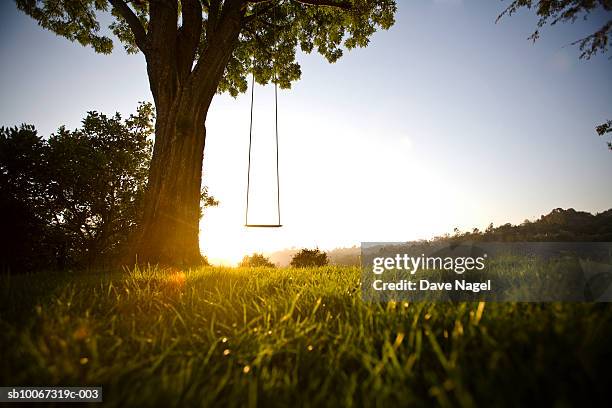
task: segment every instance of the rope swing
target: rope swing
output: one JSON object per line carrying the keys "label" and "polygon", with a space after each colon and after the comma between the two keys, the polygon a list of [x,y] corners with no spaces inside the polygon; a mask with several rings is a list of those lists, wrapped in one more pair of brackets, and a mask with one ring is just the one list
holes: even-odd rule
{"label": "rope swing", "polygon": [[274,24],[276,23],[276,6],[273,7],[273,37],[274,45],[273,72],[274,94],[275,116],[275,134],[276,156],[276,176],[277,198],[277,224],[250,224],[248,219],[249,213],[250,176],[251,170],[251,157],[252,145],[253,123],[254,92],[255,86],[255,59],[253,56],[253,62],[251,90],[250,122],[249,137],[248,162],[246,196],[245,227],[250,228],[277,228],[282,227],[280,209],[280,189],[279,166],[279,154],[278,131],[278,96],[277,73],[276,60],[275,56],[276,52],[276,32]]}

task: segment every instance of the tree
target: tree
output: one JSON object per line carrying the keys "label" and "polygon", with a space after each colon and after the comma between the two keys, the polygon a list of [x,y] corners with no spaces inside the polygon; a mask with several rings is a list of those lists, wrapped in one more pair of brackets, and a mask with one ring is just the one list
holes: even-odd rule
{"label": "tree", "polygon": [[47,245],[49,232],[43,216],[43,210],[44,185],[38,181],[45,175],[44,142],[38,135],[33,126],[23,125],[21,127],[5,128],[0,128],[0,224],[2,228],[0,248],[0,272],[27,271],[37,269],[53,258],[54,254]]}
{"label": "tree", "polygon": [[[600,9],[612,16],[612,0],[515,0],[498,16],[497,21],[506,15],[512,15],[522,8],[535,9],[539,19],[536,30],[529,36],[529,40],[535,41],[540,38],[540,29],[548,24],[552,26],[560,22],[568,22],[573,23],[579,18],[587,19],[591,12]],[[572,45],[578,45],[581,53],[579,58],[588,60],[599,53],[608,53],[610,40],[612,36],[612,17],[606,22],[596,31],[581,39],[576,40]],[[605,123],[597,126],[595,130],[601,137],[612,130],[612,121],[609,120]],[[612,142],[608,142],[608,146],[612,151]]]}
{"label": "tree", "polygon": [[255,253],[250,256],[246,255],[242,260],[239,265],[239,267],[265,267],[272,268],[276,267],[275,264],[270,261],[269,258],[264,257],[263,254]]}
{"label": "tree", "polygon": [[122,42],[128,52],[142,52],[146,61],[149,82],[157,114],[154,151],[149,176],[142,228],[137,253],[140,260],[165,263],[192,263],[200,260],[199,241],[199,199],[202,176],[203,153],[206,139],[205,119],[210,105],[216,92],[228,92],[234,96],[247,90],[247,75],[252,71],[259,84],[275,82],[282,88],[287,88],[301,76],[300,66],[295,59],[297,47],[308,53],[315,49],[331,63],[342,57],[343,48],[365,47],[377,28],[387,29],[394,24],[395,0],[107,0],[16,0],[17,6],[33,18],[43,27],[101,53],[111,53],[112,40],[100,32],[99,14],[110,9],[114,19],[109,28]]}
{"label": "tree", "polygon": [[89,265],[100,259],[113,259],[124,249],[142,215],[143,200],[151,154],[151,139],[154,115],[152,105],[143,103],[138,107],[137,114],[124,119],[118,113],[110,117],[94,111],[88,112],[80,128],[70,131],[63,126],[48,139],[46,153],[46,178],[40,181],[46,184],[47,218],[52,226],[61,231],[68,249],[75,253],[66,256]]}
{"label": "tree", "polygon": [[327,265],[329,261],[326,253],[321,251],[317,248],[318,249],[303,249],[295,255],[293,257],[290,265],[297,268],[318,267]]}
{"label": "tree", "polygon": [[[26,270],[74,265],[90,265],[101,259],[108,261],[117,258],[131,236],[142,213],[142,201],[151,154],[151,141],[153,113],[151,104],[140,104],[137,114],[123,120],[119,113],[111,117],[93,111],[88,113],[80,128],[70,132],[63,126],[46,140],[40,138],[32,125],[0,129],[0,175],[2,179],[1,196],[3,225],[7,226],[9,238],[21,237],[2,246],[24,256],[16,257],[9,252],[3,255],[6,270],[22,269]],[[40,254],[44,254],[47,259],[42,261]]]}

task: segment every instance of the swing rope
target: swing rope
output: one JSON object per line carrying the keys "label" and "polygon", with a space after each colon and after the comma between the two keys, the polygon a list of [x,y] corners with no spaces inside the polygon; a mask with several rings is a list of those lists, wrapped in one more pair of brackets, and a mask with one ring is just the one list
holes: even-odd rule
{"label": "swing rope", "polygon": [[[276,56],[276,28],[274,25],[276,21],[276,6],[273,7],[273,34],[274,46],[273,71],[274,93],[275,115],[275,135],[276,157],[277,211],[277,224],[249,224],[248,220],[249,208],[250,182],[253,123],[254,98],[255,80],[255,59],[253,56],[253,63],[251,87],[250,125],[249,134],[248,162],[247,179],[246,199],[245,222],[245,227],[256,228],[276,228],[281,227],[280,198],[279,156],[278,117],[278,93]],[[257,9],[254,13],[257,14]]]}

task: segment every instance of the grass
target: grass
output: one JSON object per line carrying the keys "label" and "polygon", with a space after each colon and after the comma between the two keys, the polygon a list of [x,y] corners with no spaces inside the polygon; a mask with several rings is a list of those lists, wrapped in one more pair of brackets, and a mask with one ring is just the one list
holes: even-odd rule
{"label": "grass", "polygon": [[0,385],[103,385],[105,406],[371,406],[418,405],[462,406],[591,405],[606,400],[611,357],[612,309],[608,304],[460,303],[403,303],[367,304],[361,300],[358,269],[334,267],[315,269],[237,269],[212,267],[189,271],[137,270],[131,272],[5,276],[0,278]]}

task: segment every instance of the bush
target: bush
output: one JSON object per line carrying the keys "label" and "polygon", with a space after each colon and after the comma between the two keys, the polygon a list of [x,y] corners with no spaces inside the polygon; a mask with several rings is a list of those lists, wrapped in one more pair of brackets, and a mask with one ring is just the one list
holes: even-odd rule
{"label": "bush", "polygon": [[242,260],[239,265],[239,267],[268,267],[272,268],[277,267],[269,259],[263,256],[263,254],[254,253],[250,256],[246,255]]}
{"label": "bush", "polygon": [[0,268],[1,272],[19,270],[30,270],[37,269],[55,255],[46,244],[50,236],[50,232],[45,221],[43,206],[39,199],[44,186],[40,181],[45,174],[44,155],[45,142],[38,135],[33,126],[23,125],[19,128],[0,128],[0,224],[2,228],[0,251]]}
{"label": "bush", "polygon": [[315,249],[303,249],[292,257],[291,266],[296,268],[317,267],[328,265],[329,261],[326,252],[322,252],[317,248]]}
{"label": "bush", "polygon": [[140,217],[152,148],[150,137],[153,132],[153,107],[144,103],[139,106],[137,113],[124,120],[118,113],[111,117],[95,112],[88,112],[80,128],[70,132],[63,126],[46,140],[39,136],[32,125],[0,129],[0,208],[5,240],[10,241],[2,244],[1,270],[15,272],[47,268],[62,268],[66,266],[90,266],[95,262],[109,263],[116,259],[133,232]]}

